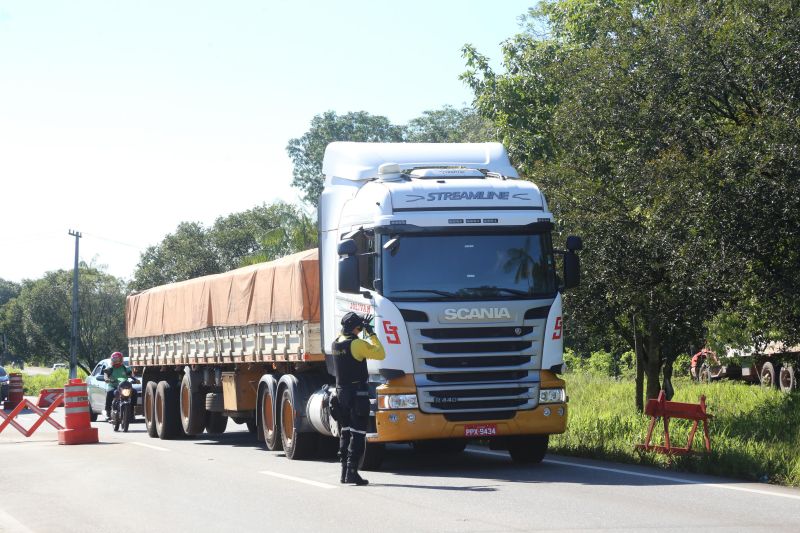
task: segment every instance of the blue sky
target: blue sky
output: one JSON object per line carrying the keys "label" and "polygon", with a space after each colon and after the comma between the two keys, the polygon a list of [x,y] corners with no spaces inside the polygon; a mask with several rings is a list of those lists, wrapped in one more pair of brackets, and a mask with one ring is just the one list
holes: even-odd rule
{"label": "blue sky", "polygon": [[116,276],[130,278],[145,246],[156,244],[182,221],[199,221],[209,226],[217,217],[279,199],[299,203],[300,192],[290,187],[292,166],[284,150],[289,140],[306,132],[313,116],[331,109],[337,113],[364,110],[402,124],[430,109],[468,104],[473,95],[457,77],[465,68],[460,49],[466,42],[474,45],[499,68],[500,43],[520,30],[519,18],[532,3],[528,1],[297,1],[66,1],[0,0],[0,279],[36,279],[51,269],[71,268],[75,246],[68,229],[82,230],[81,260],[106,266]]}

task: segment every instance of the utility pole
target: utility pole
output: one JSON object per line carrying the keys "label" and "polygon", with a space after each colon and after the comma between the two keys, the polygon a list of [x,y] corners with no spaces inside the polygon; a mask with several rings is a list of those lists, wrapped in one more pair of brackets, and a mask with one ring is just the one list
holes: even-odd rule
{"label": "utility pole", "polygon": [[77,358],[78,336],[78,283],[79,261],[79,240],[82,235],[77,231],[69,230],[69,235],[75,237],[75,249],[74,264],[73,283],[72,306],[72,327],[70,349],[70,365],[69,378],[73,379],[77,378]]}

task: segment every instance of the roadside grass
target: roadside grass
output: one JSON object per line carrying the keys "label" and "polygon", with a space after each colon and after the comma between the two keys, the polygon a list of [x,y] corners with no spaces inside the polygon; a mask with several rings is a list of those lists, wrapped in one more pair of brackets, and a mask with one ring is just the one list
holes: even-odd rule
{"label": "roadside grass", "polygon": [[[568,429],[564,434],[551,437],[550,449],[553,453],[656,466],[671,470],[716,475],[800,487],[800,397],[796,394],[787,395],[773,389],[729,381],[699,384],[687,378],[673,380],[676,391],[673,401],[698,403],[700,395],[705,395],[708,412],[714,417],[709,423],[712,452],[707,455],[703,450],[702,425],[695,436],[693,449],[699,453],[670,460],[662,454],[636,451],[634,445],[644,442],[649,418],[637,412],[635,406],[635,385],[633,381],[579,374],[566,374],[569,403]],[[690,421],[671,419],[670,436],[672,445],[685,446],[691,426]],[[663,423],[659,420],[654,429],[653,443],[663,444]]]}
{"label": "roadside grass", "polygon": [[[69,381],[69,369],[58,369],[47,375],[31,375],[20,369],[11,367],[6,367],[7,373],[19,373],[23,375],[23,394],[27,396],[38,396],[41,389],[46,388],[63,388],[65,384]],[[85,380],[87,374],[82,369],[78,368],[78,378]]]}

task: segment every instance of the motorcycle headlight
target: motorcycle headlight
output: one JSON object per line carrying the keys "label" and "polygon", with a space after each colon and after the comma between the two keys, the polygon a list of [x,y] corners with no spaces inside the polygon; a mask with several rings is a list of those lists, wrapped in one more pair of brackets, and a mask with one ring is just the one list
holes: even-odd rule
{"label": "motorcycle headlight", "polygon": [[378,406],[380,410],[395,409],[414,409],[418,408],[418,403],[416,394],[401,394],[399,395],[378,395]]}
{"label": "motorcycle headlight", "polygon": [[556,403],[560,403],[564,402],[565,395],[565,391],[561,387],[556,389],[541,389],[539,395],[539,404]]}
{"label": "motorcycle headlight", "polygon": [[132,394],[132,389],[130,388],[122,388],[121,391],[122,396],[125,397],[130,397]]}

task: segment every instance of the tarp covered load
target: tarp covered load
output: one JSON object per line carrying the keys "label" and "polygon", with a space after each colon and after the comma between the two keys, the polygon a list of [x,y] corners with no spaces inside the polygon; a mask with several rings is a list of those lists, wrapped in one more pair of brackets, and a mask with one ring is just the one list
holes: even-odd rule
{"label": "tarp covered load", "polygon": [[156,287],[128,297],[126,303],[126,331],[129,338],[183,333],[213,327],[241,326],[274,322],[301,321],[319,322],[319,269],[317,248],[284,257],[275,261],[253,265],[225,273],[206,276]]}

